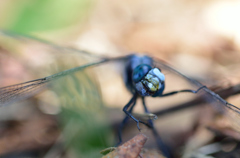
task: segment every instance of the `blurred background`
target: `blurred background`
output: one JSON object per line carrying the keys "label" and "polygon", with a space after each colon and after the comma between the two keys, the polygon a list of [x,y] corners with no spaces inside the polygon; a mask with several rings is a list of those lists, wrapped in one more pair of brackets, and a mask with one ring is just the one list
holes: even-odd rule
{"label": "blurred background", "polygon": [[[76,51],[64,49],[64,47],[74,48],[88,51],[93,54],[104,55],[111,57],[122,56],[132,53],[147,54],[165,61],[184,74],[201,82],[214,90],[223,90],[229,88],[237,89],[240,75],[239,71],[240,55],[239,51],[240,41],[240,23],[237,19],[240,15],[240,2],[236,0],[197,0],[193,1],[185,0],[144,0],[140,1],[134,0],[130,1],[92,0],[0,0],[0,29],[14,33],[10,36],[0,36],[0,87],[19,83],[50,75],[80,65],[91,62],[98,61],[97,57],[82,54]],[[26,101],[17,102],[10,106],[3,107],[0,111],[1,126],[0,154],[7,157],[100,157],[99,151],[107,147],[112,146],[117,142],[116,129],[124,114],[121,110],[132,96],[126,89],[122,77],[123,63],[119,62],[101,65],[57,81],[47,90]],[[189,153],[199,154],[196,150],[206,145],[216,142],[229,145],[227,149],[221,146],[216,151],[210,148],[217,158],[219,155],[238,153],[237,143],[240,138],[238,132],[221,117],[213,121],[213,113],[207,114],[211,110],[197,107],[183,112],[170,114],[160,118],[156,121],[157,127],[164,140],[171,146],[178,157],[189,155]],[[192,95],[178,95],[172,99],[166,98],[157,100],[148,98],[147,102],[151,112],[158,112],[165,108],[178,105],[196,97]],[[168,73],[165,78],[169,78],[166,91],[190,88],[197,88],[182,79]],[[131,124],[124,129],[124,142],[138,132],[135,124]],[[239,105],[240,97],[227,91],[228,95],[228,101],[235,105]],[[56,47],[35,39],[28,39],[29,35],[52,42],[63,47]],[[148,148],[157,148],[153,137],[149,134]],[[136,112],[143,112],[140,100],[136,108]],[[149,133],[147,128],[142,132]],[[218,131],[222,134],[216,136]],[[210,131],[207,127],[212,127]]]}

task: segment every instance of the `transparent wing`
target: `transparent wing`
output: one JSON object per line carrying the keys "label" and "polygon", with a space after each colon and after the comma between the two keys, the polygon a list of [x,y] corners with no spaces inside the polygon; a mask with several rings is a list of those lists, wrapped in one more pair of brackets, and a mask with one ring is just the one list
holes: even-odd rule
{"label": "transparent wing", "polygon": [[[217,94],[210,90],[210,89],[206,87],[201,90],[200,94],[204,96],[201,97],[203,98],[213,105],[214,105],[214,107],[218,112],[222,113],[231,118],[231,120],[237,130],[240,131],[240,121],[237,120],[240,120],[240,108],[227,102],[227,101],[222,98]],[[172,72],[172,73],[176,74],[186,80],[190,83],[196,87],[196,89],[204,86],[199,82],[184,75],[167,65],[166,63],[160,60],[155,59],[155,65],[160,68],[165,69]]]}
{"label": "transparent wing", "polygon": [[44,79],[39,79],[23,83],[14,85],[1,88],[0,89],[0,106],[3,106],[8,104],[17,100],[23,99],[31,96],[35,94],[39,91],[40,91],[43,85],[48,82],[43,78]]}
{"label": "transparent wing", "polygon": [[28,97],[35,95],[38,92],[47,84],[51,81],[55,81],[57,79],[74,73],[78,71],[80,71],[88,67],[93,66],[109,61],[110,60],[106,59],[95,63],[88,64],[78,67],[63,71],[47,77],[34,80],[18,84],[0,88],[0,106],[2,106],[14,101]]}
{"label": "transparent wing", "polygon": [[[73,74],[82,70],[89,67],[99,65],[111,61],[126,59],[128,57],[122,57],[110,59],[105,57],[94,55],[85,51],[79,50],[72,48],[66,47],[62,47],[44,40],[29,36],[24,36],[2,31],[0,31],[0,46],[2,54],[0,53],[1,56],[0,61],[1,66],[0,71],[5,72],[5,74],[2,74],[2,80],[5,81],[3,76],[11,76],[15,73],[19,73],[15,71],[11,74],[4,71],[8,71],[7,67],[9,67],[16,63],[20,62],[20,64],[15,66],[18,67],[24,65],[22,73],[16,75],[18,78],[29,70],[31,74],[34,74],[34,76],[49,76],[47,77],[41,78],[22,83],[0,88],[0,106],[6,105],[12,102],[26,98],[34,95],[40,91],[45,87],[51,83],[55,83],[56,80],[65,76]],[[7,65],[5,62],[12,59],[13,63],[11,65]],[[5,54],[11,54],[8,56]]]}

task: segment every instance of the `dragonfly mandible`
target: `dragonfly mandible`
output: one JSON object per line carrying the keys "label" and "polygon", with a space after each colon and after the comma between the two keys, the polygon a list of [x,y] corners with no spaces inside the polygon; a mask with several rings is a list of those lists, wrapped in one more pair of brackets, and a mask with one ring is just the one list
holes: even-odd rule
{"label": "dragonfly mandible", "polygon": [[[204,97],[213,101],[217,102],[219,109],[224,109],[233,113],[236,115],[240,115],[240,109],[237,107],[229,103],[200,83],[192,79],[191,79],[172,68],[162,61],[148,56],[138,56],[133,54],[119,57],[111,58],[106,57],[102,56],[95,56],[84,51],[81,51],[76,49],[60,47],[60,46],[47,42],[43,40],[37,40],[50,46],[60,50],[75,51],[80,54],[84,54],[90,56],[94,56],[97,60],[96,62],[92,62],[59,72],[49,76],[33,80],[18,84],[8,86],[0,88],[0,106],[4,106],[16,101],[24,99],[33,96],[46,87],[57,80],[64,77],[84,70],[91,67],[94,67],[111,62],[116,62],[120,61],[124,63],[124,77],[126,86],[131,93],[132,97],[128,103],[124,106],[123,110],[127,116],[123,120],[119,130],[119,139],[121,142],[121,131],[123,127],[131,117],[137,124],[137,127],[140,131],[139,122],[144,124],[153,130],[154,135],[158,138],[158,144],[161,150],[166,157],[172,157],[166,146],[159,137],[151,119],[146,123],[142,121],[135,118],[132,114],[133,109],[136,103],[137,98],[141,97],[143,106],[146,113],[150,113],[148,109],[145,102],[145,97],[149,96],[152,97],[163,97],[185,92],[190,93],[197,93],[200,91],[204,91]],[[196,86],[196,89],[186,89],[173,91],[165,93],[165,74],[161,71],[162,69],[166,70],[175,74],[183,78],[188,82]],[[7,33],[3,32],[1,34],[5,36],[10,36],[12,35]],[[20,35],[16,37],[22,38]],[[30,38],[28,37],[22,37],[25,38]],[[36,40],[35,38],[31,39]]]}

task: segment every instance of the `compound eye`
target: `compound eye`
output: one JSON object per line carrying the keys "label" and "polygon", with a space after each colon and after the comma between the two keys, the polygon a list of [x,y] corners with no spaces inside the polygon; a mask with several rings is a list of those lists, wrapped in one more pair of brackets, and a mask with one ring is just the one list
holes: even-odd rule
{"label": "compound eye", "polygon": [[142,80],[145,76],[151,69],[151,66],[143,64],[138,66],[134,69],[132,76],[133,82],[137,83],[138,82]]}

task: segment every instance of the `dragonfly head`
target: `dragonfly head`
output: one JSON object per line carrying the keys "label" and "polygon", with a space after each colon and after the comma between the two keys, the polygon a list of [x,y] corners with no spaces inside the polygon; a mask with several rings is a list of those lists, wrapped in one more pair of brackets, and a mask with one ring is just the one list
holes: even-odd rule
{"label": "dragonfly head", "polygon": [[133,82],[138,93],[143,96],[153,96],[155,93],[160,91],[164,89],[164,85],[165,77],[158,68],[152,68],[152,67],[148,65],[143,64],[138,66],[134,69],[132,79],[133,77]]}

